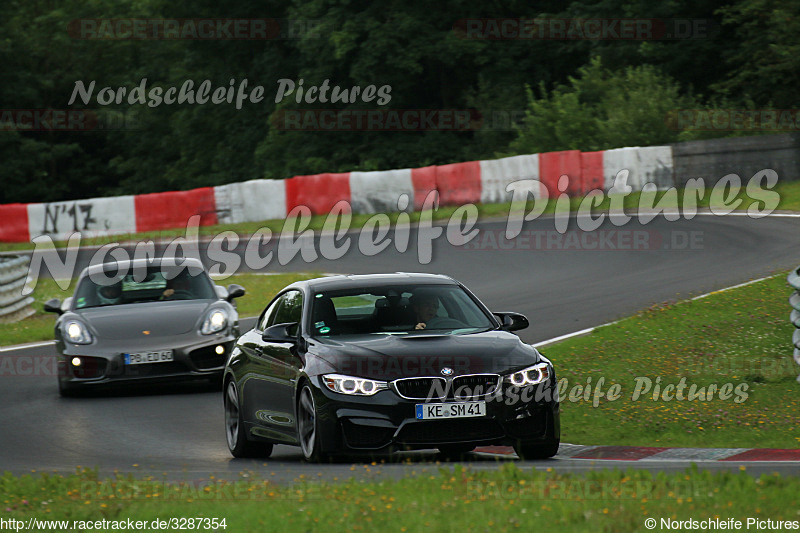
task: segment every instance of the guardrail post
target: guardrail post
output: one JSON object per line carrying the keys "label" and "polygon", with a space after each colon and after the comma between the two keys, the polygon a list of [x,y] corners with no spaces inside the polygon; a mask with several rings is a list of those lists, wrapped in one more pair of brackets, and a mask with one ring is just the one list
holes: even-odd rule
{"label": "guardrail post", "polygon": [[[794,349],[794,359],[796,363],[800,364],[800,266],[790,273],[787,279],[789,285],[796,290],[788,300],[792,308],[790,319],[792,323],[796,328],[792,338]],[[800,382],[800,375],[797,380]]]}

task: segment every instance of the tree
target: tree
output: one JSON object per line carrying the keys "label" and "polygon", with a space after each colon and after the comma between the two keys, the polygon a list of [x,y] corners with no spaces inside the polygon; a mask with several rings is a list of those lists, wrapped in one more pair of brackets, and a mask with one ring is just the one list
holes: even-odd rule
{"label": "tree", "polygon": [[683,96],[676,81],[664,75],[651,66],[628,67],[618,71],[608,70],[597,57],[586,66],[579,69],[577,77],[569,77],[569,85],[560,85],[548,93],[543,85],[539,86],[540,97],[528,86],[529,104],[523,124],[518,129],[518,136],[510,145],[511,151],[516,154],[572,149],[588,151],[628,146],[644,146],[677,141],[679,131],[671,128],[668,118],[671,112],[697,105],[691,97]]}
{"label": "tree", "polygon": [[713,86],[718,92],[744,101],[750,99],[759,107],[774,106],[781,109],[795,109],[800,101],[800,94],[797,89],[800,84],[800,41],[797,36],[800,32],[800,0],[740,0],[719,10],[725,24],[735,29],[735,44],[726,51],[724,58],[731,69],[725,80]]}

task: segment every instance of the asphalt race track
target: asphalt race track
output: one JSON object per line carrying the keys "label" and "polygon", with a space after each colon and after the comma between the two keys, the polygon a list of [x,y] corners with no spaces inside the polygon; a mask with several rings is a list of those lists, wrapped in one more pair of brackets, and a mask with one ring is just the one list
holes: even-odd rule
{"label": "asphalt race track", "polygon": [[[411,231],[409,250],[401,254],[391,245],[376,256],[366,257],[359,252],[355,232],[350,250],[337,260],[320,259],[308,264],[298,257],[283,267],[274,259],[265,270],[273,272],[300,271],[351,273],[410,271],[445,273],[467,284],[491,309],[519,311],[529,317],[532,327],[519,333],[525,341],[536,342],[606,323],[658,302],[683,299],[788,269],[800,263],[800,218],[772,217],[755,220],[745,216],[698,216],[691,220],[666,221],[662,216],[643,226],[635,220],[619,228],[606,221],[594,233],[569,240],[553,232],[553,219],[541,219],[525,225],[522,239],[498,244],[496,238],[505,230],[505,221],[480,223],[478,239],[466,246],[452,246],[443,235],[433,242],[433,261],[420,265],[417,254],[418,231]],[[0,471],[22,472],[45,471],[74,472],[76,466],[99,467],[102,474],[117,471],[194,481],[214,475],[232,479],[247,470],[276,481],[290,481],[300,476],[344,479],[351,476],[400,476],[413,472],[436,471],[438,456],[431,451],[399,454],[375,465],[346,461],[330,465],[305,465],[297,448],[276,445],[274,455],[266,461],[232,460],[225,445],[221,394],[198,385],[150,387],[144,390],[120,389],[86,398],[63,399],[58,396],[52,360],[54,347],[47,345],[0,351],[0,358],[27,358],[30,375],[0,375]],[[658,470],[684,470],[690,461],[682,460],[630,462],[577,459],[562,454],[551,460],[535,462],[533,466],[569,471],[628,466]],[[775,472],[800,473],[800,462],[749,462],[749,473]],[[514,456],[475,453],[472,458],[473,468],[495,468],[499,462],[514,460]],[[738,469],[738,461],[700,462],[707,469]],[[94,251],[81,251],[78,264],[86,264]],[[261,298],[266,305],[271,296],[248,294],[247,298]]]}

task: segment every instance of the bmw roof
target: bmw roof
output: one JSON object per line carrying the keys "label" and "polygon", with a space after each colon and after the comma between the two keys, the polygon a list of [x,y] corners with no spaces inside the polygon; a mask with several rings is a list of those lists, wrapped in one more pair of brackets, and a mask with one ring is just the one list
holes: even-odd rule
{"label": "bmw roof", "polygon": [[395,272],[395,273],[356,275],[335,275],[297,282],[291,285],[298,288],[305,287],[312,291],[342,289],[363,287],[368,288],[396,284],[427,284],[431,285],[438,284],[458,285],[457,281],[448,276],[436,274]]}

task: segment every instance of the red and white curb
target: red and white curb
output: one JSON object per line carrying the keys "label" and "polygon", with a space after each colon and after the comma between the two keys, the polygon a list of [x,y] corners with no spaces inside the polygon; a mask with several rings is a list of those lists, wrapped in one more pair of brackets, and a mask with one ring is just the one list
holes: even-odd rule
{"label": "red and white curb", "polygon": [[[627,446],[587,446],[562,443],[555,458],[570,459],[628,461],[700,461],[777,462],[800,461],[800,449],[762,449],[740,448],[678,448]],[[491,455],[514,455],[513,449],[509,447],[497,446],[478,447],[474,452]]]}

